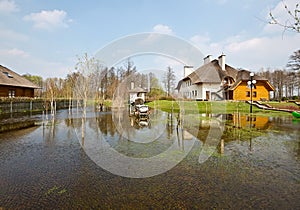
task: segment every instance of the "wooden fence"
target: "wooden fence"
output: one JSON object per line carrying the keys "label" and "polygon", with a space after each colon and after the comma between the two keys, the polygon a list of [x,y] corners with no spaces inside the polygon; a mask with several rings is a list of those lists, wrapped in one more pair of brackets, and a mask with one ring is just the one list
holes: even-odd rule
{"label": "wooden fence", "polygon": [[[37,112],[51,109],[50,102],[49,100],[43,99],[26,99],[16,98],[14,99],[0,99],[0,114],[20,113],[29,112]],[[56,105],[56,109],[62,109],[69,108],[69,103],[71,103],[71,107],[76,106],[77,104],[77,100],[73,100],[71,101],[67,99],[58,99],[55,101]]]}

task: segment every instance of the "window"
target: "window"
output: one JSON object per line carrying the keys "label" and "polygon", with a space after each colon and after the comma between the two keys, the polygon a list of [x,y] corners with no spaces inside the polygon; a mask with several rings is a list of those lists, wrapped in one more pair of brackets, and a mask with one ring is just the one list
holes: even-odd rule
{"label": "window", "polygon": [[253,97],[257,97],[257,92],[255,90],[253,93]]}
{"label": "window", "polygon": [[246,97],[250,97],[250,91],[247,91],[246,93]]}
{"label": "window", "polygon": [[15,90],[9,90],[8,95],[9,98],[14,98],[15,96]]}
{"label": "window", "polygon": [[7,72],[3,72],[3,74],[4,74],[9,78],[13,78],[13,76]]}
{"label": "window", "polygon": [[195,96],[197,96],[197,90],[195,90]]}

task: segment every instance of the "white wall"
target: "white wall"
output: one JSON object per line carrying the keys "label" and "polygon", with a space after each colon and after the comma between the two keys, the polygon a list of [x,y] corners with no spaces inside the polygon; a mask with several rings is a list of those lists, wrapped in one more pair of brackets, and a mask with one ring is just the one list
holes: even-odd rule
{"label": "white wall", "polygon": [[183,82],[181,87],[180,90],[179,95],[184,98],[193,99],[198,99],[202,100],[207,99],[206,96],[206,91],[209,91],[209,100],[213,100],[212,99],[211,93],[216,92],[220,90],[220,84],[212,83],[207,83],[195,85],[196,84],[189,85],[189,82]]}

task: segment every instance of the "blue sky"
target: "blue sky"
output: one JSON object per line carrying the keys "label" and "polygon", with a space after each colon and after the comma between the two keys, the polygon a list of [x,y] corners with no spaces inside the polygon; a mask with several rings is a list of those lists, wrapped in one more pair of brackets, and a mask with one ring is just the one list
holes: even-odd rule
{"label": "blue sky", "polygon": [[[6,66],[20,74],[29,73],[33,75],[39,75],[44,78],[51,77],[64,77],[73,70],[77,60],[76,56],[81,56],[85,53],[92,56],[101,48],[125,36],[146,32],[152,32],[165,33],[183,39],[199,48],[204,55],[211,54],[215,59],[222,53],[226,54],[226,62],[233,67],[250,69],[255,72],[262,68],[284,68],[290,55],[300,47],[300,34],[289,32],[284,33],[281,27],[266,24],[270,9],[281,21],[286,19],[284,8],[281,0],[242,0],[238,1],[228,0],[188,0],[182,1],[160,0],[130,0],[126,1],[116,0],[105,1],[101,0],[82,1],[50,0],[46,1],[32,0],[0,0],[0,64]],[[181,78],[182,65],[172,59],[155,56],[149,56],[146,58],[132,58],[138,69],[164,69],[170,64],[175,70]],[[300,0],[284,0],[284,2],[292,8]],[[199,66],[202,62],[202,58],[199,58]]]}

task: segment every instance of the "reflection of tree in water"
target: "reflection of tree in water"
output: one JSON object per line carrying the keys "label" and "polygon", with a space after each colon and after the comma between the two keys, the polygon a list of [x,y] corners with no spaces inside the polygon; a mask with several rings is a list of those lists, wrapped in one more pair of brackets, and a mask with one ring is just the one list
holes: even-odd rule
{"label": "reflection of tree in water", "polygon": [[174,122],[175,124],[174,120],[174,116],[173,118],[174,113],[172,112],[168,113],[167,112],[167,117],[166,128],[168,136],[168,140],[169,139],[172,137],[174,129]]}
{"label": "reflection of tree in water", "polygon": [[46,143],[50,145],[53,144],[53,139],[55,139],[56,133],[56,125],[58,121],[54,116],[51,116],[51,119],[48,121],[43,123],[43,139]]}
{"label": "reflection of tree in water", "polygon": [[95,130],[100,129],[100,130],[103,134],[108,135],[114,136],[116,131],[116,127],[114,123],[113,122],[112,114],[110,113],[104,113],[102,114],[101,114],[96,117],[97,127],[94,128]]}

